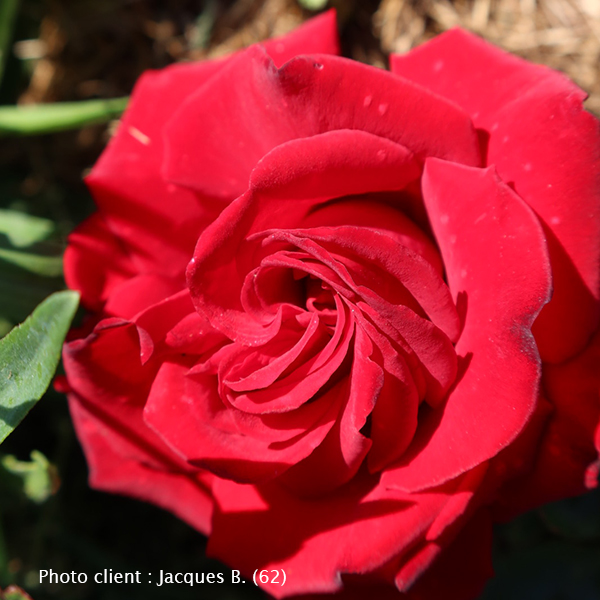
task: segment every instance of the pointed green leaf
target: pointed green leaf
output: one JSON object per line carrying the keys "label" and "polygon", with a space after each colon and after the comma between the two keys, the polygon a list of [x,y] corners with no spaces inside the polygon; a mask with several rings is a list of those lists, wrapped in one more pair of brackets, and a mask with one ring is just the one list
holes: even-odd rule
{"label": "pointed green leaf", "polygon": [[0,209],[0,234],[4,234],[12,245],[19,248],[23,248],[45,239],[51,234],[54,229],[54,225],[51,220],[33,216],[18,211],[5,209]]}
{"label": "pointed green leaf", "polygon": [[105,122],[120,116],[127,105],[128,97],[111,99],[93,100],[24,106],[0,106],[0,137],[10,135],[37,135],[78,128],[91,124]]}
{"label": "pointed green leaf", "polygon": [[38,306],[22,325],[16,327],[0,341],[0,443],[9,435],[44,393],[49,385],[59,362],[62,344],[78,305],[79,297],[78,292],[65,291],[55,293]]}

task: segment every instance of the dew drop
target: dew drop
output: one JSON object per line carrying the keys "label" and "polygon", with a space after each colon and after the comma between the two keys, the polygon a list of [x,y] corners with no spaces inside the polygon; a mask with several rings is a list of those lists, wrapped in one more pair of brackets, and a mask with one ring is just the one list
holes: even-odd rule
{"label": "dew drop", "polygon": [[371,95],[367,95],[364,99],[364,103],[363,101],[364,107],[368,107],[371,105],[372,101],[372,97]]}
{"label": "dew drop", "polygon": [[385,115],[388,109],[388,105],[384,103],[383,103],[378,106],[378,111],[381,116]]}

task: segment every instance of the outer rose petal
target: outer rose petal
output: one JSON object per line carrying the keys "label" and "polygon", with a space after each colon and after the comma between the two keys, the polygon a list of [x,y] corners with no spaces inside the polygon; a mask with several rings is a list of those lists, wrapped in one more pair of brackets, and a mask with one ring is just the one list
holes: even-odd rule
{"label": "outer rose petal", "polygon": [[[108,223],[140,272],[157,272],[168,275],[181,274],[188,262],[198,236],[223,206],[222,202],[207,198],[200,198],[186,190],[180,189],[166,182],[160,174],[164,155],[163,127],[188,96],[200,88],[231,61],[235,59],[235,55],[226,59],[174,65],[159,71],[148,71],[138,81],[118,131],[86,180],[100,209],[104,211]],[[279,66],[300,52],[337,53],[339,49],[334,10],[311,20],[288,36],[265,42],[265,49]]]}
{"label": "outer rose petal", "polygon": [[455,350],[468,367],[450,394],[442,415],[439,410],[422,419],[415,440],[398,467],[382,474],[384,481],[406,491],[414,491],[440,484],[494,456],[514,440],[526,424],[536,405],[541,366],[530,328],[541,307],[548,301],[551,281],[547,253],[540,225],[534,214],[509,187],[502,183],[491,169],[479,170],[431,158],[427,163],[423,179],[424,199],[446,267],[449,287],[457,303],[466,302],[466,322]]}
{"label": "outer rose petal", "polygon": [[80,291],[82,304],[91,311],[100,311],[115,287],[131,278],[136,272],[130,257],[119,242],[118,238],[113,235],[100,213],[96,213],[79,226],[69,237],[69,243],[64,256],[64,269],[66,282],[69,288]]}
{"label": "outer rose petal", "polygon": [[454,30],[437,38],[404,56],[392,56],[391,70],[457,103],[471,115],[475,124],[489,135],[487,164],[495,164],[502,181],[513,183],[517,193],[539,214],[550,233],[548,241],[553,272],[553,299],[543,310],[533,329],[543,360],[560,362],[582,349],[598,323],[600,286],[600,125],[593,116],[582,110],[583,92],[563,75],[546,67],[535,65],[508,54],[472,35],[460,30]]}
{"label": "outer rose petal", "polygon": [[165,470],[159,470],[139,461],[119,454],[115,449],[118,438],[117,430],[103,422],[93,411],[89,411],[82,400],[75,394],[71,394],[69,404],[77,435],[83,446],[90,471],[89,482],[92,488],[129,496],[153,503],[171,512],[206,535],[210,534],[213,501],[210,492],[210,483],[214,476],[206,472],[186,473],[165,465]]}
{"label": "outer rose petal", "polygon": [[[407,81],[380,70],[338,57],[323,55],[296,58],[278,69],[263,49],[255,46],[238,56],[181,106],[166,128],[167,144],[165,176],[168,180],[212,196],[229,198],[242,194],[247,188],[250,174],[262,157],[285,142],[343,129],[360,130],[405,146],[422,160],[429,155],[478,166],[481,161],[477,139],[470,120],[458,107]],[[420,118],[425,112],[427,119]]]}
{"label": "outer rose petal", "polygon": [[[287,577],[286,586],[264,585],[266,591],[278,598],[297,594],[333,592],[342,589],[341,573],[368,573],[383,566],[393,559],[401,561],[404,554],[420,543],[420,539],[460,486],[461,478],[429,493],[407,495],[375,483],[377,478],[369,478],[359,473],[353,480],[336,492],[317,500],[300,499],[276,485],[250,486],[216,479],[212,489],[216,504],[211,537],[208,546],[208,553],[237,566],[250,578],[255,569],[285,569]],[[248,545],[238,543],[241,535],[252,544],[252,552],[248,552]]]}
{"label": "outer rose petal", "polygon": [[[211,504],[207,486],[213,476],[199,473],[171,452],[164,443],[145,426],[142,420],[142,409],[148,385],[155,367],[151,364],[141,365],[138,335],[134,325],[114,319],[102,322],[88,338],[75,341],[65,345],[63,359],[69,378],[71,410],[91,468],[91,485],[136,496],[167,507],[202,531],[209,532]],[[186,500],[181,506],[172,485],[176,487]],[[106,396],[106,389],[111,389],[109,402]]]}
{"label": "outer rose petal", "polygon": [[595,487],[597,474],[598,446],[594,447],[594,433],[600,422],[600,330],[585,350],[573,359],[560,365],[544,365],[544,386],[549,399],[555,408],[542,438],[533,471],[511,485],[503,495],[503,505],[511,516],[543,503],[582,493],[589,487]]}
{"label": "outer rose petal", "polygon": [[407,600],[429,600],[434,599],[455,600],[463,600],[477,597],[482,590],[488,578],[494,574],[491,562],[491,545],[492,540],[491,521],[490,517],[486,510],[481,510],[471,518],[460,531],[456,539],[446,548],[442,550],[439,557],[409,591]]}

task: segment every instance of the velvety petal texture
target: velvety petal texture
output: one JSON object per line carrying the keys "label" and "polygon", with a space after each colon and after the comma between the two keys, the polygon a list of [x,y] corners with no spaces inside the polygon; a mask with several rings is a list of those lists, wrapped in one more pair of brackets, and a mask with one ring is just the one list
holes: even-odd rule
{"label": "velvety petal texture", "polygon": [[63,348],[66,380],[56,386],[67,391],[73,420],[90,466],[90,483],[97,488],[150,501],[176,514],[209,537],[208,551],[251,579],[255,570],[285,570],[286,584],[260,583],[273,597],[405,598],[409,600],[472,599],[490,575],[491,524],[540,503],[577,493],[596,483],[600,461],[600,403],[598,314],[600,238],[600,153],[597,121],[580,107],[584,94],[561,75],[510,56],[463,31],[449,32],[403,57],[392,57],[392,73],[339,57],[335,11],[318,16],[293,33],[218,61],[176,65],[141,77],[117,132],[87,180],[99,210],[71,234],[64,262],[67,284],[80,291],[89,315]]}
{"label": "velvety petal texture", "polygon": [[[511,185],[539,216],[545,228],[553,268],[553,298],[540,316],[534,328],[537,344],[545,361],[560,362],[582,349],[597,326],[600,313],[600,134],[599,121],[581,107],[586,95],[563,75],[546,67],[535,65],[501,51],[473,35],[461,30],[453,30],[406,55],[390,57],[392,71],[454,102],[466,110],[486,141],[487,164],[494,165],[502,179]],[[575,165],[570,160],[574,154],[578,157]]]}

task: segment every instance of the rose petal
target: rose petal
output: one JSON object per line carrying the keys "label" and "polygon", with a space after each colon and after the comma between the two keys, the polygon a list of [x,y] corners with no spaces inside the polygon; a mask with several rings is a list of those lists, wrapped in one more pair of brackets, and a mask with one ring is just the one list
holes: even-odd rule
{"label": "rose petal", "polygon": [[213,476],[207,472],[199,471],[192,473],[184,471],[175,463],[167,459],[160,470],[144,461],[120,454],[117,449],[122,445],[121,435],[132,435],[120,427],[116,429],[111,419],[107,420],[76,394],[70,394],[69,401],[71,414],[77,435],[83,446],[90,473],[89,482],[91,487],[108,492],[125,495],[149,502],[169,511],[193,527],[206,535],[210,534],[213,503],[210,491],[210,484]]}
{"label": "rose petal", "polygon": [[106,315],[126,319],[131,319],[136,315],[180,291],[184,285],[183,281],[152,274],[144,274],[132,277],[114,287],[103,310]]}
{"label": "rose petal", "polygon": [[[381,566],[416,540],[430,524],[446,497],[444,493],[419,495],[411,500],[397,492],[390,492],[379,486],[373,488],[374,479],[357,476],[340,490],[319,500],[301,499],[277,485],[250,486],[219,479],[212,488],[217,506],[213,520],[213,531],[208,546],[208,553],[237,567],[250,578],[255,569],[285,569],[287,576],[286,586],[263,585],[266,591],[278,598],[304,593],[329,593],[342,589],[341,573],[367,573]],[[245,539],[252,539],[252,554],[238,540],[242,531]]]}
{"label": "rose petal", "polygon": [[118,238],[113,235],[100,213],[96,213],[69,235],[67,248],[64,255],[64,270],[66,282],[69,288],[80,292],[82,304],[92,311],[101,311],[104,304],[111,294],[114,288],[134,275],[136,271],[131,259],[120,244]]}
{"label": "rose petal", "polygon": [[[403,213],[402,198],[400,194],[394,203],[387,204],[375,193],[367,193],[363,195],[354,195],[320,205],[314,208],[303,220],[302,224],[303,228],[322,227],[359,226],[380,231],[395,240],[398,245],[407,248],[430,263],[439,275],[443,277],[443,266],[438,252],[428,235]],[[390,196],[386,196],[385,201],[390,202]]]}
{"label": "rose petal", "polygon": [[[159,71],[147,71],[137,83],[118,131],[86,180],[99,207],[104,210],[109,227],[118,237],[123,248],[140,272],[159,272],[169,275],[183,272],[195,245],[198,235],[223,207],[221,202],[199,198],[189,192],[167,183],[160,175],[164,152],[163,129],[165,124],[185,98],[199,89],[234,58],[229,57],[225,59],[173,65]],[[264,47],[278,65],[290,60],[299,52],[339,53],[335,11],[330,11],[309,21],[289,35],[265,42]],[[89,235],[88,229],[80,231],[82,235]],[[66,262],[68,278],[70,269]]]}
{"label": "rose petal", "polygon": [[122,119],[118,131],[86,179],[98,206],[102,210],[109,227],[117,237],[139,272],[158,272],[165,275],[176,275],[182,273],[188,261],[200,232],[222,207],[222,203],[204,204],[195,194],[165,182],[160,174],[164,151],[163,128],[166,121],[187,95],[200,87],[224,66],[218,61],[179,65],[159,71],[147,71],[136,84],[128,107]]}
{"label": "rose petal", "polygon": [[[408,592],[407,600],[429,600],[433,598],[442,598],[446,600],[461,600],[479,597],[486,582],[494,573],[491,561],[492,531],[491,520],[487,511],[482,509],[468,521],[450,545],[435,553],[436,547],[433,543],[426,553],[418,557],[423,561],[419,566],[416,562],[411,566],[424,571]],[[397,586],[401,589],[409,570],[403,570],[398,575]],[[435,554],[436,558],[432,565],[426,565],[426,554]]]}
{"label": "rose petal", "polygon": [[598,459],[597,449],[594,445],[594,434],[600,420],[600,332],[597,332],[588,347],[573,359],[560,365],[544,365],[544,386],[549,400],[554,407],[554,411],[538,445],[536,460],[532,471],[511,486],[505,495],[511,513],[527,510],[540,504],[583,493],[586,489],[586,471]]}
{"label": "rose petal", "polygon": [[[91,471],[91,484],[99,488],[135,496],[155,503],[171,510],[202,531],[210,531],[211,502],[207,487],[212,476],[198,473],[171,451],[142,421],[142,409],[155,368],[153,364],[141,365],[139,339],[135,325],[121,320],[112,319],[101,322],[89,337],[65,344],[63,360],[69,376],[70,392],[70,406],[77,429],[78,436],[84,446]],[[188,506],[178,505],[176,490],[191,502]],[[110,389],[110,402],[106,401],[106,389]]]}
{"label": "rose petal", "polygon": [[[268,426],[254,415],[246,415],[246,431],[240,432],[239,422],[231,409],[226,409],[217,393],[216,378],[208,376],[186,377],[189,369],[186,365],[164,362],[156,376],[144,410],[144,419],[148,426],[165,440],[178,454],[194,464],[208,469],[212,472],[240,482],[255,482],[268,480],[278,475],[310,454],[335,423],[341,400],[337,390],[333,389],[316,403],[307,405],[306,410],[294,416],[291,424],[297,423],[299,434],[290,442],[275,443],[277,434],[282,432],[286,441],[294,432],[289,425],[281,432],[273,427],[273,439],[269,439]],[[254,437],[247,434],[253,430],[257,433]]]}
{"label": "rose petal", "polygon": [[[232,61],[177,110],[167,128],[165,179],[209,195],[228,198],[238,196],[246,190],[251,172],[263,156],[286,142],[338,130],[360,130],[406,146],[422,160],[429,155],[473,165],[480,165],[478,142],[469,118],[455,106],[421,88],[381,70],[337,57],[324,55],[297,58],[277,69],[266,53],[258,47],[252,47]],[[196,143],[200,135],[203,143]]]}
{"label": "rose petal", "polygon": [[[188,270],[188,283],[196,308],[208,317],[215,327],[234,340],[253,340],[272,336],[261,324],[249,319],[241,307],[240,296],[245,274],[238,265],[239,246],[247,235],[276,226],[280,228],[297,224],[323,198],[323,194],[343,195],[352,191],[360,192],[379,189],[383,186],[400,189],[420,172],[410,152],[398,145],[362,132],[334,132],[309,139],[296,141],[293,145],[278,148],[263,160],[256,174],[256,183],[261,191],[250,191],[231,204],[200,238]],[[293,177],[279,177],[278,172],[288,173],[291,151],[296,149],[307,162],[295,171]],[[293,188],[308,200],[300,203],[295,197],[283,202],[283,191]],[[354,150],[354,143],[360,143],[366,153],[357,154]],[[381,160],[376,154],[385,149],[385,160]],[[321,183],[327,181],[331,184],[326,190]],[[305,172],[311,172],[312,176],[307,178]],[[335,176],[330,178],[333,169]]]}
{"label": "rose petal", "polygon": [[[380,396],[385,381],[383,370],[370,357],[374,346],[359,326],[356,330],[352,368],[345,384],[347,388],[348,400],[334,426],[323,441],[312,454],[286,472],[281,479],[282,483],[301,497],[317,496],[329,492],[350,480],[358,471],[366,455],[372,447],[372,441],[363,435],[361,431]],[[402,416],[408,421],[411,413]]]}
{"label": "rose petal", "polygon": [[455,352],[464,359],[465,370],[450,393],[446,406],[433,411],[421,422],[415,441],[398,467],[384,473],[383,480],[403,490],[414,491],[438,485],[493,457],[519,435],[535,408],[541,371],[540,361],[530,328],[541,308],[548,300],[550,293],[550,275],[546,247],[540,224],[530,209],[511,189],[499,180],[492,169],[481,170],[432,159],[427,162],[423,180],[424,198],[447,271],[449,286],[456,301],[460,295],[466,299],[466,322]]}
{"label": "rose petal", "polygon": [[393,71],[457,103],[471,115],[476,126],[489,133],[488,164],[495,164],[501,179],[514,185],[517,192],[542,218],[548,232],[554,291],[552,300],[543,310],[533,329],[543,360],[559,362],[581,350],[598,324],[600,284],[600,246],[596,243],[600,236],[600,125],[594,117],[582,110],[583,92],[563,75],[546,67],[532,64],[502,51],[464,31],[454,29],[404,56],[391,56],[391,66]]}

